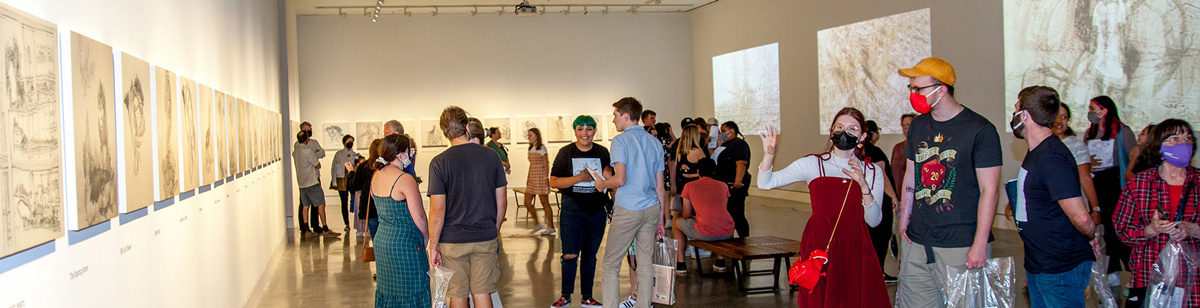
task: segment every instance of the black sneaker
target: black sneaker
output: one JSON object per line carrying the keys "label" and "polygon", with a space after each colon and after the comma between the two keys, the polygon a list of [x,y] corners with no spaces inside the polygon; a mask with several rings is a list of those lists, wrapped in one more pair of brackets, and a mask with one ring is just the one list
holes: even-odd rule
{"label": "black sneaker", "polygon": [[725,260],[721,259],[719,259],[714,262],[713,267],[715,271],[720,272],[724,272],[726,271],[726,267]]}
{"label": "black sneaker", "polygon": [[898,278],[885,274],[884,275],[884,280],[886,284],[897,284],[898,282]]}
{"label": "black sneaker", "polygon": [[587,297],[587,298],[582,299],[580,303],[582,308],[603,308],[603,304],[602,304],[591,297]]}
{"label": "black sneaker", "polygon": [[677,274],[685,274],[687,273],[687,269],[686,262],[677,262],[677,264],[675,268]]}
{"label": "black sneaker", "polygon": [[556,302],[551,305],[551,308],[559,308],[568,307],[571,305],[571,301],[569,297],[564,296],[559,298]]}

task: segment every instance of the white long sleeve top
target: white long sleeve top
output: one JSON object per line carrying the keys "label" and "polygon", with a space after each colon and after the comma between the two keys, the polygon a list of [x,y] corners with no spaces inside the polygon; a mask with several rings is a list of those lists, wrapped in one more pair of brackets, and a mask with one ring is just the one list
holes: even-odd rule
{"label": "white long sleeve top", "polygon": [[[853,170],[850,166],[850,159],[844,158],[829,154],[823,154],[830,156],[828,160],[821,162],[821,158],[816,155],[809,155],[795,161],[785,168],[778,171],[762,171],[761,166],[758,170],[757,184],[759,188],[767,190],[798,182],[808,182],[821,176],[820,169],[823,165],[825,176],[850,179],[841,170]],[[881,208],[884,192],[884,174],[882,168],[872,164],[871,166],[864,166],[865,174],[864,182],[869,186],[874,201],[864,207],[864,221],[871,227],[877,226],[881,221],[882,215]],[[859,164],[863,164],[862,160],[855,160]],[[814,191],[809,194],[823,193]],[[850,193],[861,193],[861,191],[855,191]]]}

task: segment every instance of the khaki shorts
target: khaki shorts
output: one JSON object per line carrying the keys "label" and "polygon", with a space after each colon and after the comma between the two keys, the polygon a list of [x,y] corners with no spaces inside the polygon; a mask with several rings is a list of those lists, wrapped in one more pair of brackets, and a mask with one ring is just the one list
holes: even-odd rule
{"label": "khaki shorts", "polygon": [[486,295],[496,292],[496,283],[499,277],[499,266],[497,258],[498,244],[498,239],[481,242],[456,244],[452,243],[439,243],[438,248],[442,258],[442,263],[444,267],[453,271],[446,296],[452,299],[460,299],[467,298],[472,294],[479,294]]}

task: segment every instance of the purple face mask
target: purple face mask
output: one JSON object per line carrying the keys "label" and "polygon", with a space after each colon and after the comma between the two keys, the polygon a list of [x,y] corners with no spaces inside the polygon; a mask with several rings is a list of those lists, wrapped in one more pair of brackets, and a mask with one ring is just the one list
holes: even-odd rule
{"label": "purple face mask", "polygon": [[1176,167],[1185,168],[1190,164],[1193,149],[1191,144],[1182,143],[1175,145],[1162,145],[1160,151],[1164,161]]}

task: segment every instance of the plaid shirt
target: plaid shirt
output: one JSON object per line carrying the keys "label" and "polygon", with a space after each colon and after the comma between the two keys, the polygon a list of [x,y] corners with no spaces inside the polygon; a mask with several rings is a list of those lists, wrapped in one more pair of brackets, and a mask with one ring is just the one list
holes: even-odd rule
{"label": "plaid shirt", "polygon": [[[1122,193],[1113,219],[1117,234],[1120,240],[1133,248],[1130,258],[1133,276],[1132,280],[1134,287],[1145,287],[1151,277],[1153,264],[1158,260],[1161,251],[1170,239],[1168,234],[1160,234],[1151,238],[1146,238],[1144,229],[1150,222],[1159,204],[1173,212],[1178,209],[1178,200],[1170,200],[1167,182],[1162,179],[1158,168],[1152,168],[1138,174],[1128,182]],[[1186,306],[1190,307],[1200,304],[1200,279],[1193,270],[1185,273],[1182,280],[1189,285],[1190,293]],[[1187,181],[1195,185],[1188,195],[1187,206],[1197,207],[1200,199],[1200,169],[1187,167]],[[1183,221],[1200,224],[1200,209],[1189,215],[1185,213]],[[1200,239],[1188,238],[1182,244],[1193,249],[1200,248]]]}

